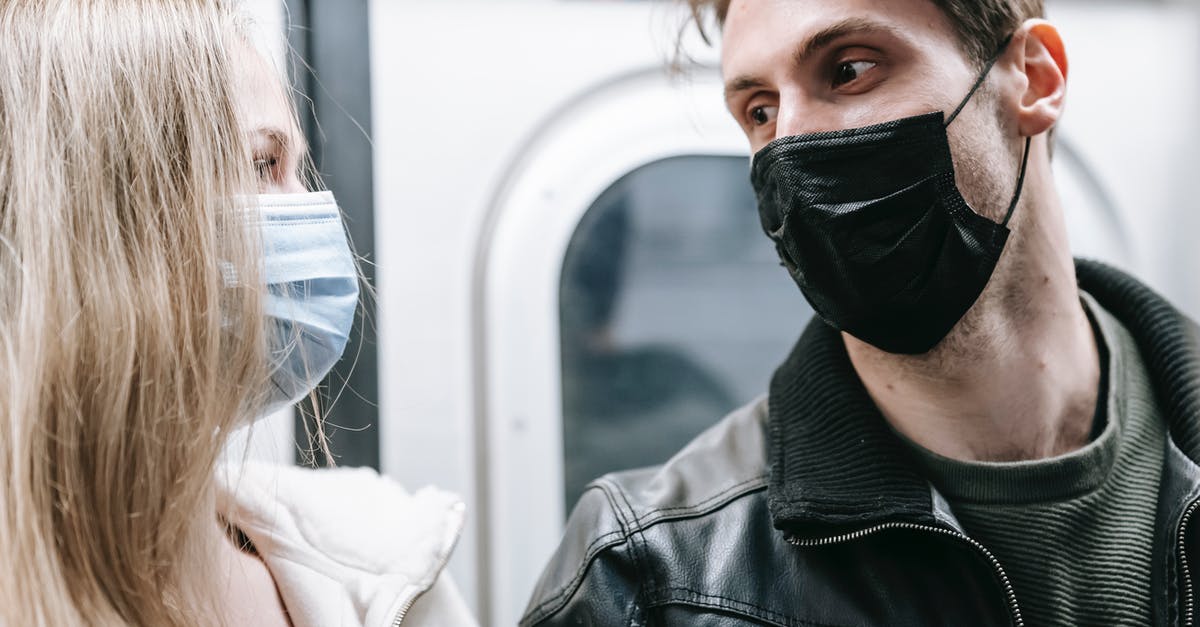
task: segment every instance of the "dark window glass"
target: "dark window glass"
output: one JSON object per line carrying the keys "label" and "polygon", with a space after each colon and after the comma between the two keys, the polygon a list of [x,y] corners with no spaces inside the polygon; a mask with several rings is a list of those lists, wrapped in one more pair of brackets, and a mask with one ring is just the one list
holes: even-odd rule
{"label": "dark window glass", "polygon": [[811,310],[783,268],[760,226],[746,158],[690,156],[657,161],[631,172],[605,191],[588,211],[573,236],[564,263],[560,295],[566,504],[569,511],[589,481],[608,472],[661,463],[731,410],[765,393],[773,370],[781,362],[811,316]]}

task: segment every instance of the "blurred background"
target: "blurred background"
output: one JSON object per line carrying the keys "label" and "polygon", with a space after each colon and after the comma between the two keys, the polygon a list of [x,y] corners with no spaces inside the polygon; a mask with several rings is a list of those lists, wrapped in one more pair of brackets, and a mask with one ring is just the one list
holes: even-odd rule
{"label": "blurred background", "polygon": [[[342,206],[366,275],[376,286],[346,357],[327,383],[332,450],[339,466],[374,466],[412,489],[432,483],[463,495],[471,516],[450,568],[484,625],[513,625],[560,536],[566,515],[588,480],[608,471],[660,463],[728,411],[765,393],[769,376],[812,315],[759,229],[744,138],[723,108],[717,52],[689,31],[684,44],[695,63],[682,78],[666,71],[683,18],[676,2],[580,0],[246,0],[262,45],[294,87],[318,168]],[[1107,260],[1141,277],[1194,317],[1200,314],[1200,196],[1200,11],[1194,3],[1145,0],[1048,0],[1049,17],[1064,33],[1071,61],[1068,113],[1058,132],[1057,171],[1076,254]],[[287,412],[255,426],[239,443],[257,457],[297,463],[304,419]]]}

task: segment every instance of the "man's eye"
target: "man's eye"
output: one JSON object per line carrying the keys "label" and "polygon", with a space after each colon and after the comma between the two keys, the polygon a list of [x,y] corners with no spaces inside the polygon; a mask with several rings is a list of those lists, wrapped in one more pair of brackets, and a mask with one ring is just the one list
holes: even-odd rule
{"label": "man's eye", "polygon": [[778,114],[778,107],[774,106],[761,106],[751,109],[749,117],[752,123],[756,126],[763,126],[774,121]]}
{"label": "man's eye", "polygon": [[852,61],[842,63],[838,65],[835,71],[833,81],[833,87],[839,87],[858,79],[864,73],[875,67],[876,63],[868,61]]}

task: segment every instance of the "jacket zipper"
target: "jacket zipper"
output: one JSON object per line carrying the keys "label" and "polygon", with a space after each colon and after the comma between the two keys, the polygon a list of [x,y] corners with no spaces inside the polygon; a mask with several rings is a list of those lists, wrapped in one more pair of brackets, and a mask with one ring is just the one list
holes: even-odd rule
{"label": "jacket zipper", "polygon": [[[436,574],[427,587],[416,594],[403,605],[397,612],[390,624],[391,627],[399,627],[414,604],[436,584],[438,578],[445,568],[450,558],[452,551],[446,551],[437,563],[437,567],[434,571]],[[461,526],[455,534],[454,540],[451,544],[453,547],[457,543],[462,533]]]}
{"label": "jacket zipper", "polygon": [[855,540],[883,530],[896,529],[930,532],[960,539],[973,547],[989,561],[999,578],[1005,593],[1012,622],[1015,627],[1024,627],[1024,623],[1014,590],[1006,573],[997,559],[986,547],[962,533],[941,527],[911,523],[885,523],[847,534],[817,539],[801,539],[791,535],[786,536],[787,541],[797,547],[813,547],[829,545]]}
{"label": "jacket zipper", "polygon": [[415,603],[429,589],[426,589],[413,596],[405,605],[400,608],[391,624],[391,627],[400,627],[402,622]]}
{"label": "jacket zipper", "polygon": [[1186,627],[1190,627],[1194,622],[1194,593],[1191,581],[1190,569],[1186,552],[1186,532],[1193,514],[1200,506],[1200,498],[1191,502],[1184,513],[1179,526],[1177,541],[1177,548],[1183,582],[1183,619],[1182,624]]}

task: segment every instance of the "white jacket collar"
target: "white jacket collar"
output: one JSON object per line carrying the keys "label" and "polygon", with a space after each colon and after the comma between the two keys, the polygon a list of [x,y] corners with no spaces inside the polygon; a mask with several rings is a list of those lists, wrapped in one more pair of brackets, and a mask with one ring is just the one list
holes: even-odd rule
{"label": "white jacket collar", "polygon": [[295,627],[391,627],[437,580],[464,526],[465,506],[456,496],[427,487],[410,495],[398,483],[369,469],[312,470],[254,462],[224,465],[218,472],[218,510],[253,542],[271,572]]}

